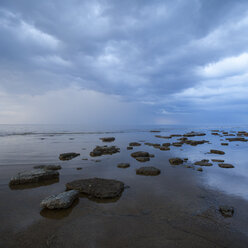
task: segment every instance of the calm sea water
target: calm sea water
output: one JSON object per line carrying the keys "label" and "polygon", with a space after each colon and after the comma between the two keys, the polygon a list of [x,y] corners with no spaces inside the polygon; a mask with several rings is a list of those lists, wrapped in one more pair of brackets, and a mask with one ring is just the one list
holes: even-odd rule
{"label": "calm sea water", "polygon": [[[1,221],[0,232],[0,247],[31,247],[35,244],[39,247],[47,247],[50,242],[56,242],[57,247],[82,247],[83,243],[90,247],[211,247],[247,247],[248,239],[247,225],[248,187],[248,167],[247,162],[248,142],[230,142],[228,146],[222,146],[220,142],[225,142],[225,137],[211,135],[211,129],[218,129],[226,131],[248,131],[247,127],[221,127],[159,126],[125,127],[95,130],[77,125],[73,126],[59,125],[0,125],[0,217]],[[52,194],[57,194],[64,191],[66,183],[72,180],[91,177],[100,177],[120,180],[130,187],[125,190],[119,199],[109,202],[95,202],[82,196],[70,209],[59,211],[45,211],[40,208],[40,201]],[[30,187],[22,187],[10,188],[8,184],[11,177],[19,172],[32,169],[35,164],[58,164],[62,165],[59,181]],[[183,134],[191,131],[205,132],[206,136],[188,138],[195,140],[207,140],[211,142],[196,146],[184,145],[180,147],[171,146],[171,151],[161,151],[143,143],[148,142],[157,143],[176,142],[178,137],[166,140],[154,136],[158,134],[164,136],[172,134]],[[224,159],[226,163],[231,163],[236,167],[232,169],[221,169],[216,162],[210,167],[203,167],[203,172],[184,166],[171,166],[168,161],[172,157],[188,158],[187,165],[191,165],[196,161],[204,159]],[[106,145],[116,145],[120,148],[120,153],[93,158],[88,154],[98,145],[105,145],[99,138],[113,136],[115,141]],[[149,165],[161,169],[161,175],[154,177],[148,177],[136,175],[135,170],[140,167]],[[132,158],[130,154],[137,150],[146,151],[155,155],[149,162],[141,163]],[[235,209],[235,215],[227,220],[222,217],[216,210],[221,205],[232,205]],[[59,161],[59,154],[65,152],[77,152],[81,155],[69,161]],[[134,141],[143,144],[130,151],[126,149],[129,143]],[[208,154],[211,148],[225,151],[225,155]],[[131,166],[126,169],[116,168],[119,162],[129,162]],[[149,130],[160,130],[160,133],[153,133]],[[83,167],[77,171],[76,167]]]}
{"label": "calm sea water", "polygon": [[[92,163],[89,153],[96,145],[104,145],[99,139],[99,137],[114,136],[117,140],[111,144],[116,145],[121,148],[121,152],[112,156],[104,156],[100,158],[103,161],[107,160],[112,163],[125,161],[129,161],[133,162],[125,148],[129,142],[136,141],[159,143],[170,142],[177,142],[177,137],[168,140],[156,138],[156,133],[148,132],[153,129],[161,131],[160,135],[181,134],[192,131],[206,132],[207,136],[189,138],[196,140],[204,139],[210,141],[211,144],[207,144],[199,145],[195,147],[187,145],[180,147],[171,147],[171,151],[161,151],[144,145],[135,149],[148,151],[156,154],[156,159],[160,165],[166,157],[180,157],[189,159],[189,164],[194,163],[196,160],[217,158],[224,159],[226,163],[230,163],[234,165],[235,169],[223,169],[218,167],[217,163],[210,167],[204,168],[204,172],[202,178],[202,182],[206,185],[215,189],[223,191],[228,194],[233,194],[248,200],[248,168],[247,164],[248,142],[230,142],[228,146],[221,146],[221,142],[225,142],[225,137],[215,136],[211,135],[211,129],[217,129],[227,131],[239,131],[248,130],[246,127],[214,127],[166,126],[155,126],[131,127],[94,130],[77,125],[0,125],[0,167],[2,178],[1,184],[6,183],[7,178],[4,178],[4,174],[11,170],[10,168],[21,168],[29,165],[44,164],[51,164],[62,163],[58,159],[59,154],[65,152],[79,152],[82,156],[68,162],[68,167],[87,166]],[[225,155],[206,154],[211,149],[219,149],[225,151]],[[89,158],[89,161],[81,161],[82,157]],[[151,164],[154,160],[144,164],[146,165]]]}

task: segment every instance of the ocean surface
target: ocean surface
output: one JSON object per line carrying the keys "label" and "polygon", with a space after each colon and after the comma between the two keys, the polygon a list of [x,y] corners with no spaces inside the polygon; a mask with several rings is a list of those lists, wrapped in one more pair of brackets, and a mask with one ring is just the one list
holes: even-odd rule
{"label": "ocean surface", "polygon": [[[185,247],[197,247],[191,245],[193,241],[202,243],[198,247],[210,247],[208,242],[217,242],[211,240],[214,223],[210,231],[199,230],[195,231],[193,226],[199,227],[198,219],[185,228],[194,232],[204,232],[194,237],[188,237],[185,231],[176,237],[173,231],[175,226],[181,226],[177,231],[200,212],[223,203],[240,208],[229,224],[239,233],[248,237],[248,225],[246,209],[248,202],[248,142],[228,142],[221,132],[219,136],[211,134],[213,129],[232,133],[236,135],[238,131],[248,131],[248,127],[240,126],[210,126],[206,127],[188,126],[151,126],[118,128],[93,130],[76,125],[0,125],[0,196],[2,200],[0,207],[0,218],[2,222],[0,229],[0,243],[6,247],[13,247],[17,244],[21,247],[31,247],[33,241],[41,244],[49,236],[43,228],[49,232],[57,230],[56,242],[66,244],[62,234],[71,232],[68,228],[68,222],[80,218],[84,218],[77,225],[87,233],[88,247],[113,247],[121,240],[123,245],[130,245],[130,241],[138,235],[144,235],[157,230],[149,240],[138,241],[140,246],[149,247],[143,244],[156,244],[154,247],[162,247],[153,242],[161,235],[166,235],[161,231],[167,225],[168,229],[164,230],[170,237],[162,242],[172,247],[175,240]],[[65,190],[65,183],[72,180],[90,177],[98,177],[121,180],[129,186],[116,202],[93,202],[88,199],[82,198],[71,208],[63,212],[53,212],[40,209],[39,203],[46,197],[52,194],[56,194]],[[27,188],[10,188],[8,184],[11,177],[21,171],[31,169],[34,165],[61,164],[59,182]],[[147,142],[156,143],[177,142],[179,137],[174,137],[170,139],[157,138],[156,135],[167,136],[174,134],[184,134],[193,131],[206,133],[206,136],[188,137],[192,140],[206,140],[210,142],[194,146],[184,144],[180,147],[171,146],[171,151],[163,151],[143,144]],[[213,166],[203,167],[203,172],[198,171],[194,168],[187,168],[202,159],[224,159],[226,163],[234,164],[235,168],[229,169],[220,168],[216,162]],[[120,148],[120,153],[95,157],[88,155],[97,145],[114,145]],[[136,175],[135,170],[140,167],[149,165],[161,169],[161,175],[154,177],[147,177]],[[130,154],[135,151],[146,151],[155,155],[149,162],[141,163],[132,158]],[[59,154],[67,152],[77,152],[81,155],[69,161],[59,161]],[[171,157],[188,158],[187,164],[176,166],[171,166],[168,161]],[[121,230],[112,228],[116,220],[127,233],[126,238],[121,236]],[[141,146],[127,151],[127,147],[130,142],[140,142]],[[99,138],[115,136],[115,141],[110,143],[103,143]],[[224,151],[225,155],[209,154],[210,148]],[[130,167],[126,169],[117,168],[117,163],[130,163]],[[103,234],[91,237],[90,232],[99,232],[99,228],[106,229]],[[108,244],[108,239],[113,233],[117,236],[112,242],[113,246]],[[31,235],[32,243],[22,243],[27,235]],[[136,231],[132,233],[127,232],[130,225],[134,225]],[[58,223],[63,224],[63,232],[58,232]],[[42,229],[44,233],[44,240],[38,234]],[[80,243],[80,237],[75,235],[74,240]],[[206,236],[205,241],[201,241],[201,235]],[[161,222],[166,215],[166,224]],[[227,142],[228,146],[221,145],[222,142]],[[159,133],[149,132],[157,129]],[[236,243],[236,236],[231,239]],[[185,236],[184,242],[179,238]],[[143,221],[137,221],[141,216]],[[83,167],[77,171],[76,167]],[[9,240],[14,239],[13,244]],[[147,229],[143,230],[144,225]]]}

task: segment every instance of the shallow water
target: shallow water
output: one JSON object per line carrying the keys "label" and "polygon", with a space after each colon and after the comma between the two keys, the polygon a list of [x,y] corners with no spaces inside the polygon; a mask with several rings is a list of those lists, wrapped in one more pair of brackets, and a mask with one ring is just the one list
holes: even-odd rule
{"label": "shallow water", "polygon": [[[211,135],[211,129],[243,131],[248,129],[244,127],[211,127],[207,128],[187,127],[163,127],[121,128],[110,130],[90,130],[77,126],[12,126],[0,125],[0,217],[2,224],[0,228],[0,247],[35,247],[66,247],[248,247],[247,215],[248,199],[248,171],[246,155],[248,151],[248,142],[228,142],[230,146],[222,146],[220,140],[227,138]],[[82,196],[68,210],[56,211],[41,210],[39,205],[42,199],[50,195],[65,191],[65,183],[77,179],[99,177],[121,180],[128,186],[119,199],[104,202],[94,201]],[[59,181],[54,181],[23,187],[10,188],[8,184],[10,178],[17,173],[41,164],[60,164],[62,168]],[[144,142],[161,143],[176,142],[178,138],[166,139],[156,138],[155,135],[183,134],[192,130],[206,132],[206,136],[188,138],[195,140],[208,140],[211,144],[203,144],[196,146],[192,146],[185,144],[181,147],[171,147],[171,151],[161,151],[152,147],[144,145]],[[224,159],[226,163],[231,163],[236,167],[232,169],[219,168],[217,163],[210,167],[203,167],[203,172],[181,166],[171,166],[167,160],[172,157],[188,158],[187,166],[198,160],[205,159]],[[103,144],[120,146],[121,153],[93,158],[89,156],[90,151],[97,145]],[[161,175],[152,177],[136,175],[135,169],[146,165],[155,166],[161,170]],[[130,154],[138,150],[150,152],[156,156],[148,162],[141,163],[132,158]],[[218,211],[218,206],[227,204],[235,207],[235,215],[231,218],[223,218]],[[77,152],[82,155],[69,161],[59,161],[58,156],[64,152]],[[130,151],[126,149],[128,142],[139,141],[142,145]],[[112,136],[117,139],[110,143],[104,143],[98,138]],[[212,149],[224,150],[226,155],[207,154]],[[126,169],[117,168],[118,162],[129,162],[131,166]],[[150,129],[160,129],[161,133],[150,133]],[[92,161],[96,159],[102,160],[99,162]],[[75,169],[82,166],[82,170]]]}

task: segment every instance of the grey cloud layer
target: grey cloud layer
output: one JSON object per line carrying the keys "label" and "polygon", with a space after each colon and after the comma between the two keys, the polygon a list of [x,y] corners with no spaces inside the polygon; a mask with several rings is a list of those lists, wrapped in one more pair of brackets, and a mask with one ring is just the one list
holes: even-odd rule
{"label": "grey cloud layer", "polygon": [[[1,38],[0,49],[0,73],[1,77],[0,88],[10,94],[45,94],[50,90],[57,90],[75,85],[80,88],[93,90],[108,94],[120,95],[125,101],[135,101],[141,104],[149,104],[149,109],[158,115],[170,117],[175,117],[177,113],[192,113],[210,106],[207,110],[213,112],[214,108],[209,105],[216,103],[212,93],[219,85],[223,89],[227,86],[218,80],[231,81],[230,76],[248,73],[248,70],[241,71],[234,70],[232,75],[215,76],[210,80],[215,80],[214,88],[210,82],[207,66],[211,63],[219,63],[229,57],[238,57],[246,52],[248,48],[248,21],[247,17],[248,1],[216,0],[136,1],[69,1],[63,0],[51,1],[47,0],[41,1],[16,1],[2,0],[0,4],[0,34]],[[221,94],[221,102],[228,107],[231,92],[226,89]],[[246,101],[237,97],[234,105],[247,105]],[[241,91],[246,90],[242,80],[238,82]],[[195,97],[203,91],[207,91],[205,96]],[[225,61],[223,67],[213,70],[225,70]]]}

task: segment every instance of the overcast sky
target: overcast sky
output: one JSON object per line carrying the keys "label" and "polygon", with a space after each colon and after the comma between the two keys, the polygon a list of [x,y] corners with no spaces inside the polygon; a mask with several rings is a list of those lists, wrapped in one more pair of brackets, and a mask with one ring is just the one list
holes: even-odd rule
{"label": "overcast sky", "polygon": [[90,125],[94,123],[111,124],[198,124],[247,123],[248,119],[248,0],[243,0],[148,0],[127,0],[123,1],[111,0],[88,1],[74,0],[44,0],[40,1],[28,0],[0,0],[0,123],[81,123]]}

